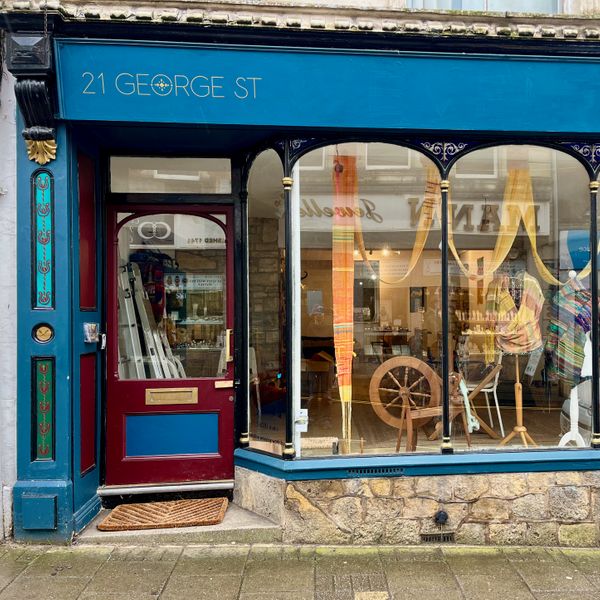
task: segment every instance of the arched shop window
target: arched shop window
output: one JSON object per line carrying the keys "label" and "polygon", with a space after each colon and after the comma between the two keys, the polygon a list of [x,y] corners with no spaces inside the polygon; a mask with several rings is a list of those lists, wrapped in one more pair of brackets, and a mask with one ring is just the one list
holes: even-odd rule
{"label": "arched shop window", "polygon": [[285,339],[286,313],[285,308],[285,209],[283,201],[282,179],[283,173],[281,160],[272,149],[259,154],[251,167],[248,184],[248,248],[249,310],[249,352],[248,357],[249,373],[249,421],[250,447],[279,455],[284,449],[287,410],[285,362],[286,358]]}
{"label": "arched shop window", "polygon": [[[453,447],[467,449],[527,447],[588,446],[590,441],[592,384],[591,380],[590,199],[588,174],[578,160],[560,151],[532,145],[507,145],[473,151],[455,162],[449,178],[449,332],[448,349],[451,372],[450,393]],[[460,418],[467,411],[467,420]]]}
{"label": "arched shop window", "polygon": [[343,143],[313,150],[301,158],[295,170],[294,183],[295,204],[299,206],[300,240],[300,326],[296,333],[300,338],[300,350],[296,368],[300,373],[300,408],[308,412],[308,425],[296,441],[296,452],[303,457],[337,454],[375,454],[420,451],[439,452],[440,444],[442,323],[440,221],[435,211],[434,194],[439,177],[437,168],[426,156],[405,147],[382,143]]}

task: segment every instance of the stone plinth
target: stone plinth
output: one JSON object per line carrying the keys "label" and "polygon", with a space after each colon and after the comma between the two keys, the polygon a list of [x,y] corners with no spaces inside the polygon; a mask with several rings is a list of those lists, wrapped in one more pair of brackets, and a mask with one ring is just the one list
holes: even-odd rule
{"label": "stone plinth", "polygon": [[288,543],[351,544],[416,544],[422,542],[422,535],[439,532],[440,528],[434,521],[435,512],[443,509],[448,515],[448,522],[440,531],[454,533],[456,543],[475,545],[538,545],[597,546],[599,542],[600,504],[600,472],[592,471],[380,478],[285,482],[244,468],[236,468],[235,500],[240,506],[272,520],[283,527],[283,540]]}

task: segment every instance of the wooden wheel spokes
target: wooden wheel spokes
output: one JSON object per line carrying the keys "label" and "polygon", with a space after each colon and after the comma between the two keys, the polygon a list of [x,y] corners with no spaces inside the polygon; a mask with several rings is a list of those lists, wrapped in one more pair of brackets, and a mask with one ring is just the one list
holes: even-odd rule
{"label": "wooden wheel spokes", "polygon": [[412,407],[421,408],[429,404],[431,396],[430,389],[425,375],[418,369],[410,365],[406,365],[399,367],[390,369],[382,378],[383,381],[388,377],[394,383],[396,387],[379,387],[379,392],[385,392],[383,394],[394,393],[396,397],[390,400],[384,396],[381,400],[386,409],[393,406],[397,406],[397,398],[403,398]]}
{"label": "wooden wheel spokes", "polygon": [[425,375],[423,375],[408,388],[410,390],[412,390],[415,386],[419,384],[425,379]]}
{"label": "wooden wheel spokes", "polygon": [[395,389],[379,387],[379,391],[381,391],[398,394],[399,390],[399,388]]}
{"label": "wooden wheel spokes", "polygon": [[396,378],[391,370],[390,371],[386,373],[391,377],[398,388],[399,389],[402,387],[400,383]]}
{"label": "wooden wheel spokes", "polygon": [[418,396],[422,397],[431,398],[431,394],[429,394],[418,392],[411,392],[411,396]]}
{"label": "wooden wheel spokes", "polygon": [[394,405],[395,405],[399,407],[399,405],[395,403],[397,403],[397,401],[401,400],[401,396],[399,395],[397,396],[385,405],[386,409],[388,409]]}
{"label": "wooden wheel spokes", "polygon": [[[413,357],[402,356],[389,359],[379,366],[373,374],[370,384],[369,393],[372,406],[379,418],[391,426],[400,429],[407,426],[407,421],[411,420],[411,427],[417,427],[424,424],[432,418],[432,414],[424,414],[420,417],[420,412],[439,405],[440,386],[438,377],[431,367],[424,362]],[[398,408],[403,408],[399,416]]]}

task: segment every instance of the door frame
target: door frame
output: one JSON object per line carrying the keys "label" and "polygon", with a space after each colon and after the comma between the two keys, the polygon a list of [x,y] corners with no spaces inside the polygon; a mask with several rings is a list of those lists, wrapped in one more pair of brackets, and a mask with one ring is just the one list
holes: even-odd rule
{"label": "door frame", "polygon": [[[240,432],[244,427],[239,417],[240,403],[245,401],[245,395],[240,387],[240,375],[242,382],[245,378],[240,372],[240,358],[244,353],[240,351],[247,338],[241,325],[243,318],[243,303],[237,299],[247,286],[241,273],[242,249],[241,213],[240,202],[235,199],[239,192],[239,170],[232,167],[232,180],[233,186],[232,193],[227,195],[181,194],[167,194],[163,193],[149,194],[128,194],[105,192],[104,196],[106,200],[102,211],[104,226],[104,233],[102,241],[102,287],[106,299],[102,321],[104,331],[108,329],[109,310],[108,293],[115,293],[109,261],[109,243],[114,243],[110,236],[118,230],[109,220],[119,211],[127,212],[138,211],[142,214],[166,213],[197,214],[194,209],[198,208],[206,210],[224,208],[231,220],[231,263],[227,265],[232,271],[232,289],[230,297],[233,334],[233,343],[232,347],[233,359],[234,400],[233,405],[233,450],[239,446]],[[234,483],[203,482],[191,483],[135,484],[131,486],[106,486],[108,418],[107,417],[108,368],[107,353],[103,353],[103,362],[102,384],[103,388],[101,412],[102,416],[100,460],[101,474],[98,495],[133,494],[208,489],[231,489]],[[109,190],[109,175],[105,180],[105,190]],[[110,173],[107,167],[104,173]],[[108,167],[107,159],[104,164]]]}

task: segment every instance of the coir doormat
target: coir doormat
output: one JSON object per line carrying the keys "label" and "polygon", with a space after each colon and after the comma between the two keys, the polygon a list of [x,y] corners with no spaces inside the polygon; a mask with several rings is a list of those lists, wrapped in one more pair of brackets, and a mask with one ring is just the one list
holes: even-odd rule
{"label": "coir doormat", "polygon": [[228,498],[209,498],[205,499],[190,499],[173,501],[127,504],[119,505],[96,527],[102,531],[120,531],[150,529],[184,527],[215,525],[221,523],[225,515],[228,505]]}

